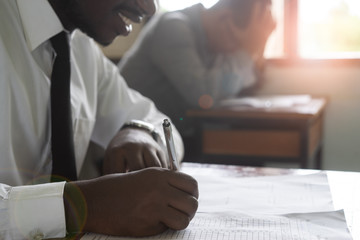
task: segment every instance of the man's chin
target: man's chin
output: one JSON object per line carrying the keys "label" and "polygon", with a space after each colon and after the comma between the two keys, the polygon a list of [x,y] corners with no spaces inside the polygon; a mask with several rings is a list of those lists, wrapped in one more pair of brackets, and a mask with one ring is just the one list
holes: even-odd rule
{"label": "man's chin", "polygon": [[118,35],[103,37],[105,36],[99,36],[95,34],[92,34],[88,32],[85,32],[87,36],[88,36],[92,38],[99,44],[105,47],[109,45],[114,41],[117,36]]}
{"label": "man's chin", "polygon": [[115,38],[111,40],[100,40],[94,39],[97,43],[105,47],[110,45],[114,40]]}

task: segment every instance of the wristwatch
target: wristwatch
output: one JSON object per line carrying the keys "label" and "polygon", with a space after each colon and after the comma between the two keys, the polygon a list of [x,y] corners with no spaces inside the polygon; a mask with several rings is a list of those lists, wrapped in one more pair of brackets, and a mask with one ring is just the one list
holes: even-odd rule
{"label": "wristwatch", "polygon": [[139,120],[132,120],[127,122],[121,127],[120,131],[121,130],[127,128],[132,128],[141,129],[146,131],[152,136],[155,141],[157,141],[161,138],[160,137],[153,124]]}

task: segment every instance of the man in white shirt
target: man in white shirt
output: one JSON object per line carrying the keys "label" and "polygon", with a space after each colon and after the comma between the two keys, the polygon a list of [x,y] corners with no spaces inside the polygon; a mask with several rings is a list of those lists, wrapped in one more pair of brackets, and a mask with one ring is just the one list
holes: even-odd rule
{"label": "man in white shirt", "polygon": [[[86,231],[115,235],[142,236],[157,234],[168,228],[181,229],[186,227],[196,212],[198,192],[196,181],[188,175],[168,170],[163,145],[164,140],[160,125],[166,116],[159,112],[151,101],[128,87],[116,68],[103,54],[91,38],[104,45],[111,43],[117,35],[127,35],[131,28],[125,18],[135,21],[140,21],[142,17],[154,12],[154,0],[0,0],[0,7],[0,200],[0,239],[35,239],[64,237],[66,233]],[[71,75],[71,108],[77,176],[85,169],[84,159],[89,143],[93,142],[105,149],[103,174],[122,172],[82,181],[49,183],[52,168],[51,145],[51,116],[50,97],[51,75],[55,53],[49,39],[62,31],[67,31],[70,43]],[[155,141],[145,124],[141,125],[132,124],[131,120],[141,120],[153,125],[160,135],[160,142]],[[180,159],[183,155],[183,145],[180,137],[175,128],[174,137]]]}

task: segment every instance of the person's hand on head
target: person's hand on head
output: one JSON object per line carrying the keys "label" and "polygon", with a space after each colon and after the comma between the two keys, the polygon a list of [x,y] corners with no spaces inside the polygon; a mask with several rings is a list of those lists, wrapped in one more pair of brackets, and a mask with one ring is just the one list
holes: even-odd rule
{"label": "person's hand on head", "polygon": [[[186,174],[159,168],[149,168],[129,173],[121,174],[111,174],[99,178],[86,181],[67,183],[65,187],[64,200],[67,219],[67,230],[79,231],[79,226],[84,225],[82,231],[99,233],[111,235],[140,237],[158,234],[169,228],[176,230],[181,230],[187,227],[189,223],[194,216],[198,206],[198,188],[196,180]],[[86,209],[78,209],[79,204],[73,204],[80,200],[75,196],[83,195],[83,200],[86,204]],[[80,216],[80,224],[77,218],[73,216]]]}
{"label": "person's hand on head", "polygon": [[[253,7],[249,23],[246,28],[240,31],[239,38],[241,44],[243,48],[247,50],[251,55],[258,54],[262,54],[265,47],[266,42],[268,38],[275,28],[276,27],[276,23],[272,15],[271,11],[271,7],[270,3],[265,4],[261,2],[256,2]],[[238,32],[234,31],[235,35]]]}
{"label": "person's hand on head", "polygon": [[165,152],[157,142],[152,137],[149,133],[141,129],[125,128],[118,132],[116,136],[111,141],[106,150],[103,165],[103,174],[115,173],[139,170],[140,169],[150,167],[159,167],[168,168]]}

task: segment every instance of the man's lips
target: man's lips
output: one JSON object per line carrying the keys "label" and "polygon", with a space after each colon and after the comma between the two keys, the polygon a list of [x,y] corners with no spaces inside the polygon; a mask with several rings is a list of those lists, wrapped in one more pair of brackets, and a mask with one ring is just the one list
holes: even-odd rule
{"label": "man's lips", "polygon": [[139,23],[140,23],[143,17],[141,13],[135,13],[135,12],[122,9],[116,13],[120,19],[120,21],[118,24],[118,29],[117,31],[119,35],[122,35],[127,36],[132,30],[132,22]]}
{"label": "man's lips", "polygon": [[123,35],[127,35],[131,32],[132,28],[132,22],[139,23],[141,22],[144,16],[152,15],[155,11],[155,6],[153,0],[133,0],[125,4],[118,5],[114,10],[115,14],[119,16],[121,20],[122,26],[118,28],[118,34]]}
{"label": "man's lips", "polygon": [[116,26],[117,24],[117,35],[122,35],[127,36],[132,30],[132,20],[131,20],[120,13],[118,13],[119,21],[118,19]]}

